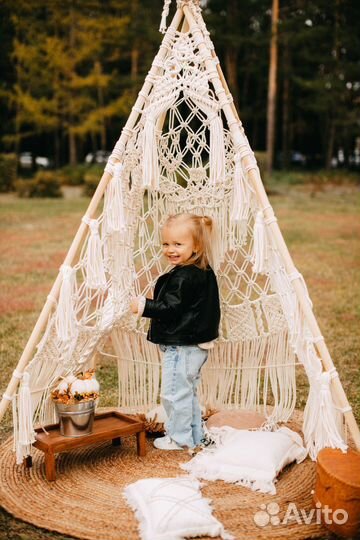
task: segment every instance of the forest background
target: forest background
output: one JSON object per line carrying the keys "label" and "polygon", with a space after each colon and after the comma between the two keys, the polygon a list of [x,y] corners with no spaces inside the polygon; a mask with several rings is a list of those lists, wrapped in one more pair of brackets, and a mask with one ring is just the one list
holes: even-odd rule
{"label": "forest background", "polygon": [[[86,155],[100,150],[111,151],[120,133],[162,39],[158,30],[163,0],[16,0],[1,0],[0,30],[2,38],[0,100],[0,151],[20,155],[23,151],[48,157],[53,167],[83,163]],[[278,23],[277,75],[274,166],[285,168],[295,165],[311,168],[329,168],[342,165],[360,169],[360,3],[356,0],[281,0]],[[209,0],[203,3],[203,14],[252,148],[256,151],[264,151],[266,147],[267,104],[272,0]]]}

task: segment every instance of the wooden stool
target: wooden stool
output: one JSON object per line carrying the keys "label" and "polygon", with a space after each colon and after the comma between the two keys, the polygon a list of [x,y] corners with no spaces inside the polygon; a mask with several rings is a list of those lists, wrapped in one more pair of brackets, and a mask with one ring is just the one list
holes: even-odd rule
{"label": "wooden stool", "polygon": [[[95,415],[92,433],[78,437],[65,437],[60,434],[59,424],[44,427],[48,433],[47,435],[41,428],[36,429],[36,440],[32,445],[45,453],[45,467],[46,477],[48,481],[52,481],[56,480],[55,453],[67,452],[75,448],[86,446],[103,441],[112,440],[113,446],[119,446],[121,442],[121,437],[136,435],[137,439],[137,454],[142,457],[146,455],[146,435],[143,422],[115,411],[100,413]],[[32,467],[32,459],[29,457],[24,460],[27,467]]]}
{"label": "wooden stool", "polygon": [[322,506],[321,507],[322,522],[330,531],[341,536],[358,538],[357,534],[360,534],[360,453],[354,451],[349,449],[347,453],[343,453],[337,449],[325,448],[319,452],[317,460],[316,475],[316,483],[314,495],[314,503]]}

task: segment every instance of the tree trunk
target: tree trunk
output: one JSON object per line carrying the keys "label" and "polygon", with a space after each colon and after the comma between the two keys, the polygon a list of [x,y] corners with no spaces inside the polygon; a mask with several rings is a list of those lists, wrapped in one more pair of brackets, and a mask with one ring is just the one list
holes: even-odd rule
{"label": "tree trunk", "polygon": [[60,140],[59,131],[56,127],[54,134],[54,160],[55,168],[59,168],[60,166]]}
{"label": "tree trunk", "polygon": [[[74,118],[73,109],[73,99],[72,101],[73,90],[70,90],[70,100],[69,127],[68,135],[69,139],[69,159],[70,165],[75,166],[77,163],[77,152],[76,137],[72,130],[75,122]],[[71,21],[69,33],[69,42],[71,50],[75,50],[75,16],[72,7],[70,7],[70,19]],[[75,78],[76,73],[71,73],[71,78]]]}
{"label": "tree trunk", "polygon": [[[101,120],[100,142],[102,150],[106,150],[107,142],[106,131],[106,127],[105,116],[103,116]],[[104,93],[103,88],[100,83],[97,86],[98,103],[101,109],[105,108],[104,107]],[[101,63],[98,61],[96,61],[95,69],[100,79],[103,72]]]}
{"label": "tree trunk", "polygon": [[139,68],[140,50],[141,48],[139,44],[139,26],[141,14],[139,0],[132,0],[131,4],[132,28],[132,40],[130,57],[131,61],[130,72],[131,81],[136,82],[137,78],[139,74]]}
{"label": "tree trunk", "polygon": [[139,58],[140,54],[139,53],[139,48],[138,41],[136,38],[131,51],[131,73],[130,73],[132,81],[136,81],[137,78],[139,73]]}
{"label": "tree trunk", "polygon": [[270,52],[269,78],[268,89],[267,118],[267,138],[266,142],[267,158],[267,169],[268,175],[272,173],[274,161],[275,137],[276,98],[277,90],[276,84],[277,78],[278,37],[279,2],[279,0],[273,0],[272,5],[272,22],[271,29]]}
{"label": "tree trunk", "polygon": [[325,165],[326,169],[330,169],[331,167],[331,162],[333,155],[334,151],[335,135],[335,123],[333,119],[330,119],[329,135],[327,139],[326,154]]}
{"label": "tree trunk", "polygon": [[282,164],[283,168],[288,169],[290,165],[290,148],[289,144],[290,140],[290,131],[289,127],[290,109],[290,56],[288,40],[286,37],[284,41],[283,60],[283,88],[282,111]]}
{"label": "tree trunk", "polygon": [[77,165],[77,152],[76,137],[74,133],[73,133],[70,128],[69,133],[69,159],[70,165],[74,166]]}

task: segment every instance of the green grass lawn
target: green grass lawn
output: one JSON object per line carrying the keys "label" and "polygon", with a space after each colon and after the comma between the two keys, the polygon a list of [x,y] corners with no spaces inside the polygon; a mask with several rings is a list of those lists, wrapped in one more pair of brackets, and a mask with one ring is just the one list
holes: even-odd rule
{"label": "green grass lawn", "polygon": [[[360,191],[354,184],[335,185],[330,189],[303,184],[280,182],[269,182],[270,198],[295,265],[305,278],[320,328],[338,370],[342,384],[359,423],[360,417],[359,329],[360,313],[359,291],[360,275]],[[12,195],[0,195],[0,250],[1,256],[0,279],[0,359],[2,368],[0,374],[0,394],[4,392],[13,370],[27,341],[89,202],[86,198],[72,198],[61,200],[32,200],[18,199]],[[50,532],[41,530],[14,519],[4,511],[0,511],[0,539],[32,540],[50,538],[69,538]],[[300,372],[298,388],[298,407],[303,408],[307,392],[306,378]],[[113,373],[104,366],[102,393],[112,395]],[[0,441],[11,434],[11,419],[9,411],[0,424]]]}

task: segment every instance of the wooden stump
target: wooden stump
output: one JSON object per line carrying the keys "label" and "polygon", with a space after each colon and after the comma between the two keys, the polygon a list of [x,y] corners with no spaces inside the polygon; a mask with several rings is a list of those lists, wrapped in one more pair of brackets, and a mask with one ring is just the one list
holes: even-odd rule
{"label": "wooden stump", "polygon": [[337,449],[325,448],[319,452],[317,461],[316,476],[316,483],[314,497],[314,502],[321,511],[322,522],[330,531],[341,536],[358,538],[358,534],[360,534],[360,453],[349,449],[347,453],[343,453]]}

